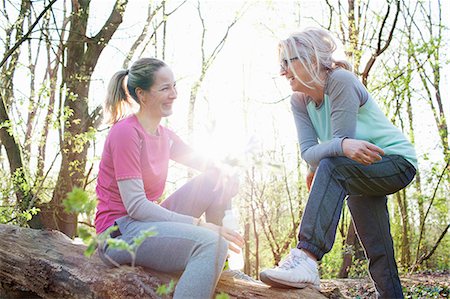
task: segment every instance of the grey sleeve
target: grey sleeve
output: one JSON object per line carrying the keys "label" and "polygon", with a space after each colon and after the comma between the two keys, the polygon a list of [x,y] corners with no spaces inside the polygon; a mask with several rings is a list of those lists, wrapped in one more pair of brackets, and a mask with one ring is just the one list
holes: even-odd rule
{"label": "grey sleeve", "polygon": [[291,104],[298,135],[302,158],[307,162],[311,170],[315,170],[319,164],[320,160],[327,157],[343,156],[342,145],[342,141],[346,138],[354,138],[356,129],[356,125],[358,110],[363,98],[361,95],[361,91],[355,83],[356,77],[351,77],[347,73],[341,74],[341,71],[337,70],[330,75],[325,91],[329,98],[331,107],[331,114],[330,118],[332,133],[332,139],[325,142],[319,143],[317,135],[307,112],[307,105],[308,101],[306,95],[299,93],[293,93],[291,100]]}
{"label": "grey sleeve", "polygon": [[193,217],[173,212],[153,202],[149,201],[146,197],[142,179],[129,179],[127,180],[122,180],[118,181],[118,185],[121,197],[125,207],[129,216],[140,221],[159,221],[178,222],[192,224],[194,219]]}
{"label": "grey sleeve", "polygon": [[331,120],[332,134],[333,138],[354,138],[356,133],[357,120],[359,109],[368,99],[368,93],[362,84],[353,73],[340,69],[338,69],[331,73],[325,89],[325,92],[329,97],[331,108]]}

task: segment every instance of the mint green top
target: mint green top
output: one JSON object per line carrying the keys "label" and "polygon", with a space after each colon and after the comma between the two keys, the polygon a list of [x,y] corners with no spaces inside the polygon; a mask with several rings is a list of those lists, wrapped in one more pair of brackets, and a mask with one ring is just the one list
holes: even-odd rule
{"label": "mint green top", "polygon": [[367,141],[383,149],[386,155],[401,155],[417,169],[417,160],[414,147],[407,139],[402,132],[389,121],[365,88],[351,72],[338,68],[330,73],[325,86],[325,94],[323,103],[317,107],[310,97],[302,93],[294,93],[291,100],[292,108],[297,129],[302,156],[312,169],[316,168],[322,158],[336,156],[343,156],[342,145],[342,139],[349,138]]}

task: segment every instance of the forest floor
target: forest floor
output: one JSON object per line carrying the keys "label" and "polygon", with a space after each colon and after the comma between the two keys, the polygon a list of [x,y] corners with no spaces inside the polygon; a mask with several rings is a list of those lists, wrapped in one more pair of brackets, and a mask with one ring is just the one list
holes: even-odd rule
{"label": "forest floor", "polygon": [[[425,299],[434,298],[439,299],[443,298],[447,299],[450,298],[450,272],[448,271],[421,273],[417,273],[409,275],[405,275],[401,276],[404,294],[406,299]],[[330,299],[376,299],[375,292],[372,281],[368,278],[344,279],[321,279],[321,291],[323,295]],[[42,298],[36,295],[30,296],[23,296],[11,294],[5,295],[0,288],[0,299],[15,299],[19,298],[24,299],[35,299]]]}
{"label": "forest floor", "polygon": [[[445,271],[417,273],[402,275],[401,278],[405,298],[417,299],[428,298],[450,298],[450,270]],[[334,279],[330,280],[322,279],[321,284],[322,289],[331,290],[339,287],[341,294],[349,298],[353,298],[370,299],[375,298],[375,291],[371,280],[368,278],[356,279]]]}

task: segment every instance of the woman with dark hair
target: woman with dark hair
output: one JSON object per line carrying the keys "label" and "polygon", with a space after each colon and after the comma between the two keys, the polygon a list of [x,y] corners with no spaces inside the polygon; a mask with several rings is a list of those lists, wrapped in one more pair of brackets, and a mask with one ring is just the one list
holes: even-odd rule
{"label": "woman with dark hair", "polygon": [[[239,234],[222,226],[223,212],[231,207],[231,199],[237,192],[237,180],[231,177],[227,177],[212,163],[199,156],[172,131],[160,124],[162,118],[172,114],[172,105],[177,97],[176,84],[172,71],[163,61],[151,58],[143,58],[135,62],[130,69],[117,72],[110,81],[104,111],[109,115],[112,126],[106,140],[100,164],[96,190],[98,201],[95,224],[98,235],[113,225],[118,225],[118,230],[111,233],[111,237],[121,239],[129,243],[143,231],[153,228],[157,234],[145,240],[138,248],[134,264],[165,272],[183,272],[174,290],[174,298],[211,298],[223,268],[229,245],[231,250],[240,251],[232,243],[242,246],[244,241]],[[168,163],[170,159],[203,172],[183,186],[160,204],[157,202],[163,193],[168,171]],[[105,262],[111,264],[130,264],[133,258],[127,251],[114,249],[104,244],[99,249],[100,255]],[[127,109],[133,99],[140,107],[137,113],[126,116]],[[201,217],[204,212],[206,222],[201,221]]]}

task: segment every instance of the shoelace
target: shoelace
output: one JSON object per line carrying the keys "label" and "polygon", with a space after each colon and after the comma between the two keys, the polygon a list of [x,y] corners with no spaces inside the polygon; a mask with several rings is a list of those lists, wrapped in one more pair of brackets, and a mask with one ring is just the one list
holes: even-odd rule
{"label": "shoelace", "polygon": [[260,282],[256,280],[251,277],[243,272],[238,270],[228,270],[226,271],[232,274],[232,277],[243,280],[253,282],[258,283]]}
{"label": "shoelace", "polygon": [[291,249],[291,253],[282,261],[281,261],[279,266],[278,267],[284,270],[289,270],[294,268],[300,264],[302,260],[306,259],[302,256],[296,255]]}

